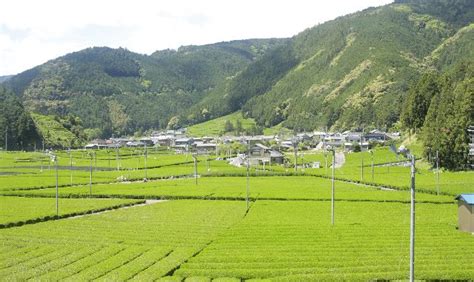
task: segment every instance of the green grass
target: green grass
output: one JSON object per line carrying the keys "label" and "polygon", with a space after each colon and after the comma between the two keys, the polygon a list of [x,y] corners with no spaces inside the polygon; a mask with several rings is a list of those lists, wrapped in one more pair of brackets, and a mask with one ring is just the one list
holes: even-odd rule
{"label": "green grass", "polygon": [[[145,178],[143,150],[122,149],[118,171],[114,152],[103,150],[96,151],[98,169],[93,171],[92,196],[88,186],[90,158],[84,150],[72,150],[73,166],[86,169],[72,171],[74,184],[70,185],[69,155],[65,152],[58,152],[59,170],[60,215],[89,211],[132,202],[145,198],[170,200],[145,206],[114,210],[104,213],[0,229],[0,277],[6,280],[58,280],[81,281],[85,280],[118,281],[126,280],[199,281],[238,281],[242,279],[299,280],[343,280],[406,279],[408,275],[409,192],[405,190],[387,190],[336,180],[335,185],[335,226],[330,225],[331,180],[321,177],[326,175],[325,154],[311,151],[303,152],[298,163],[320,161],[321,169],[299,169],[298,175],[270,176],[269,173],[288,174],[294,172],[291,166],[252,167],[249,182],[250,211],[246,211],[246,169],[233,167],[222,161],[199,159],[197,186],[194,178],[175,178],[181,175],[193,176],[194,168],[189,155],[177,155],[164,151],[149,150],[147,166],[148,182],[136,181]],[[473,172],[442,172],[441,177],[441,191],[447,195],[417,192],[417,212],[416,279],[469,279],[474,276],[472,268],[474,242],[472,235],[457,231],[457,210],[453,195],[462,189],[472,190]],[[55,215],[55,171],[43,153],[0,152],[0,172],[18,174],[0,176],[0,223],[26,221]],[[348,154],[344,166],[336,170],[336,178],[360,182],[360,164],[364,158],[364,181],[406,190],[409,182],[409,167],[376,167],[373,182],[370,173],[371,155],[365,152]],[[434,175],[425,164],[419,163],[417,177],[417,188],[433,192]],[[385,148],[375,148],[374,163],[379,164],[396,161],[397,157]]]}
{"label": "green grass", "polygon": [[[330,203],[318,202],[281,202],[259,201],[253,205],[248,216],[221,236],[200,253],[181,266],[174,274],[183,277],[236,277],[248,279],[270,278],[272,280],[306,280],[310,281],[333,280],[407,279],[409,271],[409,205],[396,203],[340,203],[336,205],[334,227],[330,222]],[[470,234],[456,231],[456,205],[418,204],[417,209],[417,221],[416,262],[415,271],[417,279],[471,279],[474,275],[473,263],[474,239]]]}
{"label": "green grass", "polygon": [[[245,203],[233,201],[179,201],[164,202],[142,207],[137,207],[77,218],[54,221],[0,230],[0,276],[7,280],[26,280],[31,278],[43,280],[124,280],[132,278],[141,281],[172,275],[169,279],[200,281],[217,278],[236,279],[307,280],[342,280],[406,279],[408,275],[409,231],[409,205],[401,203],[359,202],[335,202],[335,226],[330,225],[330,202],[282,201],[257,200],[245,217]],[[417,209],[416,279],[470,279],[474,274],[472,263],[474,250],[473,237],[456,229],[456,204],[418,204]]]}
{"label": "green grass", "polygon": [[41,115],[36,113],[31,113],[31,116],[34,122],[36,127],[43,138],[45,143],[50,146],[54,146],[69,147],[72,145],[76,146],[80,144],[76,143],[77,138],[72,132],[67,129],[59,122],[54,119],[54,116]]}
{"label": "green grass", "polygon": [[[374,167],[374,178],[372,181],[371,160],[371,155],[367,152],[357,153],[346,154],[346,162],[342,168],[337,170],[336,175],[341,178],[355,180],[361,180],[381,185],[390,185],[406,189],[409,187],[411,178],[410,167],[396,166],[378,166]],[[474,192],[474,188],[472,185],[474,182],[474,171],[455,172],[445,171],[441,171],[439,179],[439,191],[448,195],[454,196],[461,193]],[[421,161],[417,161],[417,168],[415,178],[416,189],[429,191],[433,193],[437,193],[437,182],[436,171],[427,166]],[[396,155],[386,149],[374,150],[374,165],[397,161]],[[361,168],[362,160],[364,165],[363,172]],[[397,160],[403,160],[400,156]]]}
{"label": "green grass", "polygon": [[[172,180],[162,180],[145,183],[134,183],[114,184],[94,185],[92,195],[96,197],[159,198],[171,199],[178,198],[233,199],[244,200],[246,196],[246,177],[205,177],[198,179],[198,186],[193,178]],[[268,199],[293,200],[309,200],[326,201],[331,199],[331,180],[308,176],[254,177],[250,178],[250,195],[251,200]],[[408,202],[410,198],[409,191],[385,191],[365,186],[337,181],[335,185],[337,200],[358,201],[397,201]],[[60,197],[86,197],[90,194],[88,186],[60,188]],[[15,195],[44,196],[55,196],[55,188],[20,191],[9,192]],[[453,203],[453,197],[447,196],[440,196],[418,193],[417,201],[442,202]]]}
{"label": "green grass", "polygon": [[187,133],[191,136],[218,136],[222,135],[226,121],[231,121],[235,128],[237,120],[241,120],[242,128],[245,129],[251,128],[251,127],[256,125],[255,121],[250,118],[244,118],[240,112],[234,112],[234,113],[214,119],[201,123],[191,126],[187,128]]}
{"label": "green grass", "polygon": [[279,124],[269,128],[265,128],[264,131],[264,135],[277,135],[281,133],[282,134],[287,136],[291,136],[293,133],[293,131],[284,127],[283,127],[282,123]]}
{"label": "green grass", "polygon": [[[0,197],[0,224],[12,223],[47,217],[47,216],[56,216],[56,202],[54,198],[35,198],[13,197]],[[64,199],[60,198],[58,203],[59,205],[59,216],[75,213],[84,213],[84,212],[97,210],[125,204],[129,204],[137,202],[133,200],[117,199]]]}
{"label": "green grass", "polygon": [[46,280],[61,280],[80,281],[96,279],[105,280],[126,279],[133,278],[141,281],[155,279],[165,275],[204,247],[231,226],[241,219],[245,212],[245,205],[237,202],[213,201],[172,201],[145,206],[119,210],[92,216],[61,220],[14,228],[0,230],[0,277],[7,280],[24,280],[31,278]]}

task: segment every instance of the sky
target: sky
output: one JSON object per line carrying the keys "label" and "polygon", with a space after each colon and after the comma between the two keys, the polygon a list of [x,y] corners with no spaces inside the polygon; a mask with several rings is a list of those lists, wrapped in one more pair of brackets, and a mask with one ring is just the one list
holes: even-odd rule
{"label": "sky", "polygon": [[5,0],[0,5],[0,75],[10,75],[24,71],[47,61],[72,52],[95,46],[121,47],[138,53],[149,54],[157,50],[177,48],[184,45],[199,45],[240,39],[282,37],[290,37],[306,29],[334,18],[368,8],[388,4],[393,0],[235,0],[231,1],[219,0],[49,0]]}

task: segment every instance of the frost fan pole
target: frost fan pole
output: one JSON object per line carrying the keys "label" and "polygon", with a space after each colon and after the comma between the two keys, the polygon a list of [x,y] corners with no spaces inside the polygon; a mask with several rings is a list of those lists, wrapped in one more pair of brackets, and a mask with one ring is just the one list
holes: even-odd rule
{"label": "frost fan pole", "polygon": [[248,140],[248,144],[247,159],[247,167],[246,192],[246,202],[247,212],[249,209],[249,185],[250,167],[250,140]]}
{"label": "frost fan pole", "polygon": [[192,154],[192,157],[194,161],[194,171],[195,185],[198,185],[198,179],[197,164],[197,154]]}
{"label": "frost fan pole", "polygon": [[148,156],[147,149],[147,145],[145,142],[144,153],[144,160],[145,176],[144,180],[147,181],[147,154]]}
{"label": "frost fan pole", "polygon": [[410,221],[410,281],[413,282],[414,280],[414,258],[415,252],[414,254],[415,240],[415,157],[413,154],[411,157],[411,198]]}
{"label": "frost fan pole", "polygon": [[8,151],[8,126],[6,126],[5,133],[5,151]]}
{"label": "frost fan pole", "polygon": [[373,151],[371,150],[369,151],[371,155],[371,177],[373,183],[374,181],[374,160]]}
{"label": "frost fan pole", "polygon": [[55,167],[56,185],[56,216],[59,216],[59,212],[58,195],[59,197],[58,188],[58,161],[56,155],[55,157],[54,155],[53,160],[55,163]]}
{"label": "frost fan pole", "polygon": [[70,162],[70,186],[73,186],[73,175],[72,160],[72,153],[70,147],[68,151]]}
{"label": "frost fan pole", "polygon": [[439,152],[437,149],[436,154],[436,183],[437,191],[437,195],[439,195],[440,191],[439,173]]}
{"label": "frost fan pole", "polygon": [[335,174],[335,149],[333,149],[332,152],[333,156],[332,163],[332,172],[331,191],[331,224],[334,225],[334,217],[335,211],[334,213],[335,205],[334,201],[335,195],[335,178],[334,180]]}
{"label": "frost fan pole", "polygon": [[92,195],[92,166],[93,158],[95,154],[94,155],[91,151],[90,160],[90,173],[89,186],[90,190],[89,188],[90,195]]}

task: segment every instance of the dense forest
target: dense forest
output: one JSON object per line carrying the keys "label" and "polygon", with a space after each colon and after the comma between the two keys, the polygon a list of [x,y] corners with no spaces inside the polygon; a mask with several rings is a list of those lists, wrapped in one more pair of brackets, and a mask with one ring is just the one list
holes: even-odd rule
{"label": "dense forest", "polygon": [[468,155],[469,149],[469,136],[467,130],[474,120],[474,61],[460,63],[441,73],[434,72],[425,74],[410,88],[408,97],[404,104],[404,110],[401,116],[401,120],[404,126],[414,132],[420,134],[424,145],[424,156],[434,164],[436,161],[435,152],[439,153],[440,166],[450,169],[465,169],[464,165],[469,163]]}
{"label": "dense forest", "polygon": [[37,142],[39,138],[33,121],[29,113],[24,108],[19,98],[13,93],[1,86],[0,87],[0,147],[9,150],[17,150],[30,149],[34,147],[35,142]]}

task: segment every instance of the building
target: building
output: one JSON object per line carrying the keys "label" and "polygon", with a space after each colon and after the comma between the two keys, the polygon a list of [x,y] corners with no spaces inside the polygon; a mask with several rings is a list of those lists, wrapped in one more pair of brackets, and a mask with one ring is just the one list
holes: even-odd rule
{"label": "building", "polygon": [[108,144],[106,140],[96,139],[94,140],[93,140],[84,147],[86,149],[104,149],[108,148]]}
{"label": "building", "polygon": [[343,147],[345,143],[345,136],[339,133],[335,133],[337,134],[326,135],[323,140],[323,148],[325,148],[329,146],[332,147]]}
{"label": "building", "polygon": [[458,196],[457,195],[456,200],[458,200],[458,224],[459,230],[474,233],[474,194],[462,194]]}
{"label": "building", "polygon": [[365,141],[370,142],[376,142],[383,143],[387,141],[391,140],[391,137],[389,136],[384,132],[376,130],[373,130],[368,133],[364,135],[364,137]]}
{"label": "building", "polygon": [[283,164],[284,160],[284,155],[277,151],[270,148],[259,143],[258,142],[255,146],[251,147],[250,152],[250,162],[252,165],[265,164],[263,163],[272,164]]}
{"label": "building", "polygon": [[203,155],[216,154],[217,146],[217,144],[215,143],[211,143],[197,142],[193,144],[195,152],[199,155]]}

